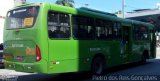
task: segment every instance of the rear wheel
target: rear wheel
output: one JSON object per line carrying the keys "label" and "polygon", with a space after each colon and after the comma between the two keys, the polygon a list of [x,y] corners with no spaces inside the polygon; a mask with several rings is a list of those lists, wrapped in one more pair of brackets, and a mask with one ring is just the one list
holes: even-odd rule
{"label": "rear wheel", "polygon": [[141,62],[142,64],[146,63],[147,57],[144,53],[141,58]]}
{"label": "rear wheel", "polygon": [[92,62],[92,67],[91,67],[93,75],[94,74],[99,75],[103,73],[104,69],[104,64],[105,66],[104,59],[101,57],[95,57]]}

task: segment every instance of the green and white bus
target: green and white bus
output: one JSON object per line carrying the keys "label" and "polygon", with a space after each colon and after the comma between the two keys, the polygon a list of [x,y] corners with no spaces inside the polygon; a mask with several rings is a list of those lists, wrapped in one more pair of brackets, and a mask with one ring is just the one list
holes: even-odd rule
{"label": "green and white bus", "polygon": [[99,11],[86,8],[81,8],[77,9],[69,7],[48,3],[34,3],[32,4],[26,4],[16,7],[8,12],[6,18],[4,32],[4,42],[5,68],[23,72],[33,72],[50,74],[55,73],[79,72],[86,71],[91,71],[96,74],[101,74],[105,68],[109,68],[124,64],[136,62],[144,62],[148,59],[156,58],[156,50],[155,43],[156,43],[154,26],[150,24],[132,20],[119,18],[113,15],[109,14]]}

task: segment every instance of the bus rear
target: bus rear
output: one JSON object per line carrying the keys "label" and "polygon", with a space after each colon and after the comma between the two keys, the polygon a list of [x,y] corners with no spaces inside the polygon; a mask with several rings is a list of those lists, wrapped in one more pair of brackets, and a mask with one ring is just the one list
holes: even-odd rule
{"label": "bus rear", "polygon": [[[17,70],[15,71],[30,72],[34,72],[47,73],[47,59],[46,61],[47,55],[46,51],[42,50],[43,48],[46,50],[45,47],[47,47],[47,41],[44,39],[43,38],[43,34],[41,34],[42,30],[44,30],[40,27],[42,27],[40,23],[41,22],[40,5],[29,5],[25,6],[24,6],[8,11],[6,20],[5,24],[4,35],[4,45],[5,63],[5,68],[10,69]],[[46,55],[42,55],[42,54],[46,54]],[[41,39],[43,39],[43,41],[42,41]],[[43,45],[44,43],[46,45]],[[43,44],[41,43],[43,42]]]}

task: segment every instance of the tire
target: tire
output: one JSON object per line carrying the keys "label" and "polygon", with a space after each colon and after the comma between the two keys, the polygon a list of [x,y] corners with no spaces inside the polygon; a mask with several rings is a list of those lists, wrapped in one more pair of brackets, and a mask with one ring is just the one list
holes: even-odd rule
{"label": "tire", "polygon": [[105,63],[103,58],[101,57],[95,57],[92,62],[92,66],[91,67],[92,73],[96,75],[100,75],[103,74],[104,68]]}
{"label": "tire", "polygon": [[144,53],[141,58],[141,63],[144,64],[146,63],[147,57]]}

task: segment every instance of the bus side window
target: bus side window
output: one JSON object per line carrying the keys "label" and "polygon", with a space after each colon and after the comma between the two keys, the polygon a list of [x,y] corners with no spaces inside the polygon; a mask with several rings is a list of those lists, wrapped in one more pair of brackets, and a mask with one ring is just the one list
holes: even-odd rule
{"label": "bus side window", "polygon": [[105,23],[104,20],[98,19],[96,19],[96,35],[97,39],[101,39],[99,40],[103,39],[102,40],[107,38],[106,35],[105,27]]}
{"label": "bus side window", "polygon": [[114,26],[113,22],[106,20],[96,19],[96,35],[97,39],[104,40],[109,39],[113,39],[114,35],[117,36],[122,32],[118,32],[120,31],[120,28],[118,27],[116,27],[116,33],[114,30]]}
{"label": "bus side window", "polygon": [[70,30],[69,19],[69,15],[61,13],[50,11],[48,14],[48,32],[49,38],[62,38],[60,39],[65,38],[69,38],[70,36]]}
{"label": "bus side window", "polygon": [[106,37],[104,27],[104,21],[100,19],[96,19],[95,23],[96,21],[96,38],[99,39],[105,39]]}
{"label": "bus side window", "polygon": [[121,27],[120,23],[114,22],[113,33],[114,39],[120,39],[121,37]]}
{"label": "bus side window", "polygon": [[149,36],[148,31],[145,26],[138,25],[134,25],[134,30],[133,30],[134,32],[133,36],[134,34],[134,39],[137,40],[149,40]]}
{"label": "bus side window", "polygon": [[134,34],[134,40],[141,40],[140,32],[138,26],[136,25],[135,24],[133,29],[134,33],[133,36]]}
{"label": "bus side window", "polygon": [[63,33],[64,38],[69,38],[70,36],[70,21],[69,23],[70,19],[69,21],[69,15],[65,14],[60,14],[59,17],[60,27],[61,25],[61,31],[63,31],[64,35]]}
{"label": "bus side window", "polygon": [[95,21],[91,18],[82,16],[77,16],[73,15],[72,19],[73,25],[73,34],[75,39],[85,40],[89,40],[94,39],[94,32],[93,21]]}

